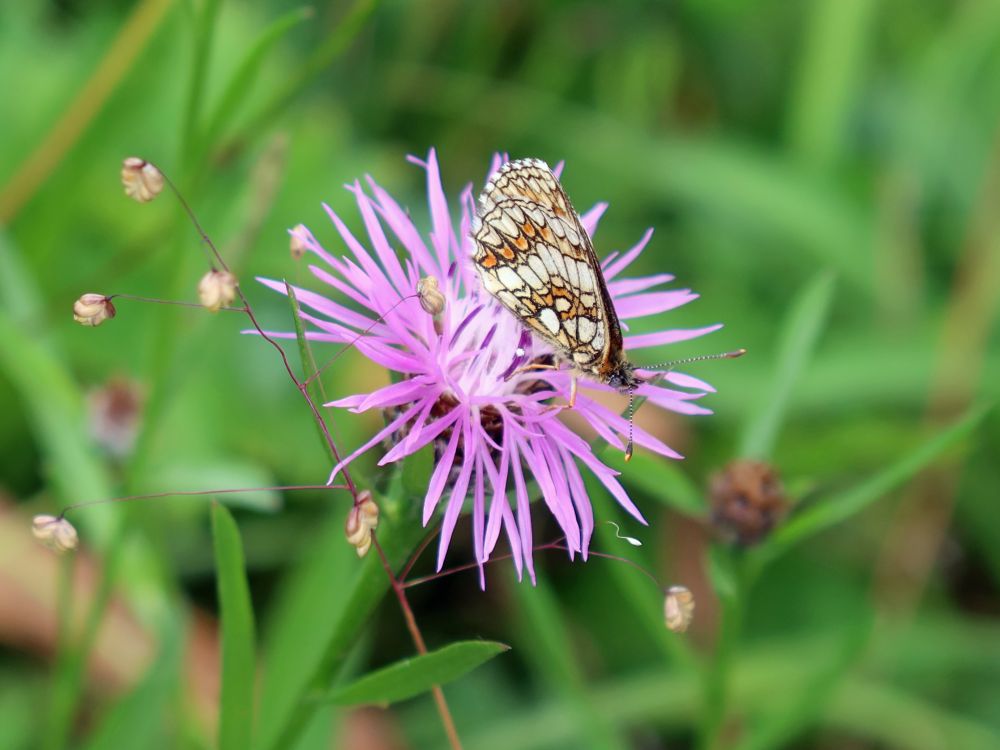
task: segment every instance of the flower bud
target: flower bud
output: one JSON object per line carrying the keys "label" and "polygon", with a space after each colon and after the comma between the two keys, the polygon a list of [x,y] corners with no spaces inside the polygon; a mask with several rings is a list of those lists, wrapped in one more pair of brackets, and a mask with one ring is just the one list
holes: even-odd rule
{"label": "flower bud", "polygon": [[32,533],[44,546],[56,552],[61,553],[74,550],[78,545],[78,536],[76,530],[65,518],[48,515],[35,515],[32,521]]}
{"label": "flower bud", "polygon": [[164,178],[161,172],[151,163],[137,157],[128,157],[123,162],[121,173],[121,180],[127,196],[141,203],[149,202],[161,192],[164,185]]}
{"label": "flower bud", "polygon": [[85,326],[95,327],[116,315],[116,310],[109,297],[95,293],[86,293],[76,300],[73,307],[73,317],[76,322]]}
{"label": "flower bud", "polygon": [[674,585],[667,590],[664,605],[664,615],[667,628],[673,632],[682,633],[688,629],[693,619],[695,604],[692,592],[684,586]]}
{"label": "flower bud", "polygon": [[443,312],[446,301],[444,295],[440,292],[437,279],[431,275],[420,279],[417,285],[416,290],[419,297],[421,306],[425,312],[433,316],[438,316]]}
{"label": "flower bud", "polygon": [[236,296],[237,279],[233,274],[227,271],[212,269],[203,276],[198,285],[198,292],[200,303],[211,312],[216,312],[233,302]]}
{"label": "flower bud", "polygon": [[290,246],[290,252],[293,259],[298,260],[303,257],[307,249],[305,235],[308,231],[304,225],[298,224],[293,229],[291,233]]}

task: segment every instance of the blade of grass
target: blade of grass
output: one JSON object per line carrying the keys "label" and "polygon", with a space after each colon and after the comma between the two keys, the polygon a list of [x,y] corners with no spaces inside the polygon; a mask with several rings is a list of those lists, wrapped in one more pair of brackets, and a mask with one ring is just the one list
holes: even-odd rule
{"label": "blade of grass", "polygon": [[816,276],[798,295],[791,306],[783,327],[776,359],[777,363],[775,373],[770,381],[772,388],[761,394],[743,435],[739,452],[742,457],[766,460],[770,458],[781,425],[788,407],[792,393],[812,355],[829,313],[834,291],[834,275],[828,271]]}
{"label": "blade of grass", "polygon": [[531,656],[530,662],[553,692],[560,697],[574,717],[576,729],[573,746],[605,749],[626,748],[626,744],[613,727],[597,710],[589,693],[586,681],[570,648],[572,641],[559,610],[558,604],[547,582],[539,575],[535,586],[515,584],[513,588],[523,616],[522,621],[524,647]]}
{"label": "blade of grass", "polygon": [[275,45],[299,24],[313,17],[315,11],[310,7],[301,7],[288,12],[277,19],[268,26],[253,43],[226,86],[212,115],[208,120],[204,136],[205,147],[210,148],[218,139],[227,122],[233,119],[258,74],[263,63]]}
{"label": "blade of grass", "polygon": [[812,672],[812,676],[803,687],[795,692],[790,704],[783,710],[774,715],[766,715],[760,723],[751,727],[742,741],[736,746],[737,750],[766,750],[773,748],[790,746],[797,736],[819,721],[835,693],[840,687],[848,670],[855,664],[865,648],[872,630],[873,619],[869,616],[860,618],[849,624],[842,643],[820,652]]}
{"label": "blade of grass", "polygon": [[794,515],[783,525],[776,530],[766,542],[753,553],[759,563],[772,559],[793,545],[841,522],[858,513],[908,480],[973,431],[991,410],[992,406],[976,406],[951,426],[935,435],[888,467],[855,488],[834,495]]}
{"label": "blade of grass", "polygon": [[221,686],[218,746],[221,750],[246,750],[251,744],[254,717],[255,649],[254,620],[239,530],[229,511],[216,502],[212,507],[212,524],[221,625]]}
{"label": "blade of grass", "polygon": [[[847,675],[818,721],[820,727],[877,740],[881,746],[933,750],[940,747],[993,748],[1000,744],[1000,735],[994,727],[930,702],[887,683]],[[594,710],[602,720],[619,727],[640,726],[685,731],[698,709],[698,685],[685,674],[660,671],[640,673],[593,687]],[[827,639],[812,636],[800,642],[783,641],[778,649],[760,649],[742,654],[733,679],[733,702],[745,716],[769,711],[776,697],[798,691],[802,677],[802,664],[828,645]],[[466,741],[467,750],[498,750],[515,747],[519,750],[540,750],[553,747],[573,747],[580,728],[573,710],[559,699],[551,699],[526,710],[501,712],[495,722],[483,726]]]}
{"label": "blade of grass", "polygon": [[289,76],[287,84],[273,95],[251,119],[234,142],[245,142],[253,138],[274,119],[281,114],[296,97],[326,68],[343,53],[361,31],[378,5],[380,0],[357,0],[330,32],[323,42],[297,72]]}
{"label": "blade of grass", "polygon": [[458,679],[477,667],[509,649],[505,644],[489,641],[465,641],[451,644],[440,649],[406,659],[368,674],[323,696],[318,700],[343,706],[372,705],[384,706],[429,692],[435,686],[440,686]]}
{"label": "blade of grass", "polygon": [[[360,562],[344,538],[343,523],[349,506],[345,501],[342,514],[334,510],[321,537],[327,542],[319,547],[329,550],[303,563],[280,609],[280,629],[269,651],[265,676],[257,748],[263,750],[292,747],[320,705],[307,699],[311,695],[326,690],[337,677],[366,622],[389,589],[389,581],[376,555],[372,554]],[[419,506],[397,488],[389,490],[378,499],[381,510],[378,538],[391,565],[398,571],[425,534],[416,514]]]}
{"label": "blade of grass", "polygon": [[804,37],[796,84],[791,97],[789,117],[789,140],[796,151],[819,167],[825,167],[832,163],[841,147],[844,133],[859,87],[866,46],[879,3],[870,0],[812,0],[809,19]]}
{"label": "blade of grass", "polygon": [[180,682],[183,660],[184,630],[179,616],[172,626],[162,629],[159,655],[139,684],[104,716],[100,724],[83,746],[84,750],[115,750],[126,747],[157,748],[166,748],[177,744],[177,737],[170,738],[169,731],[178,729],[170,720],[177,688]]}

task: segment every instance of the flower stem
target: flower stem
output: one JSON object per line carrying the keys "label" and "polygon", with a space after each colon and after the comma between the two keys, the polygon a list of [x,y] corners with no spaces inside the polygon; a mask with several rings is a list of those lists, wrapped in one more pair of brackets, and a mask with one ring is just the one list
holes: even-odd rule
{"label": "flower stem", "polygon": [[[406,596],[404,584],[394,575],[392,568],[376,536],[373,532],[373,544],[378,554],[383,567],[389,579],[402,611],[406,624],[418,653],[422,656],[428,652],[420,630]],[[453,719],[441,687],[435,684],[432,689],[433,697],[451,748],[455,750],[463,750]]]}
{"label": "flower stem", "polygon": [[[729,581],[724,583],[718,575],[714,583],[721,605],[718,633],[712,660],[705,673],[704,698],[704,710],[698,742],[700,750],[715,750],[721,746],[727,715],[735,653],[741,634],[745,611],[746,594],[749,588],[749,570],[739,555],[729,554]],[[723,553],[732,551],[719,549]]]}

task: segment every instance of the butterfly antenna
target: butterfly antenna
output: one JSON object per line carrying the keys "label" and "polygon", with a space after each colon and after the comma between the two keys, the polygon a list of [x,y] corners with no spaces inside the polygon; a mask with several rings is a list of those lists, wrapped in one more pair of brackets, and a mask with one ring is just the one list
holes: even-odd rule
{"label": "butterfly antenna", "polygon": [[627,462],[631,460],[633,453],[633,430],[634,408],[634,399],[635,389],[631,388],[629,391],[628,414],[628,439],[623,460]]}
{"label": "butterfly antenna", "polygon": [[723,359],[734,359],[743,356],[748,351],[742,348],[735,351],[697,356],[674,360],[655,365],[638,365],[639,369],[650,370],[669,370],[677,366],[701,361]]}

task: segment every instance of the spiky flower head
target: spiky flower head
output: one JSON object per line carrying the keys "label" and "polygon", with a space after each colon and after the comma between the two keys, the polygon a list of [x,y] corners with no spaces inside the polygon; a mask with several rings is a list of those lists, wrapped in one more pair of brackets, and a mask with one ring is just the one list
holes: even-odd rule
{"label": "spiky flower head", "polygon": [[[582,472],[590,472],[632,518],[646,522],[617,479],[617,472],[598,460],[591,445],[569,428],[551,402],[569,398],[571,376],[568,370],[522,370],[527,363],[552,361],[552,352],[539,342],[481,286],[472,265],[470,231],[475,210],[471,184],[460,194],[458,223],[453,223],[433,149],[426,160],[409,159],[426,171],[431,230],[425,238],[403,208],[371,178],[349,185],[368,235],[363,243],[331,208],[325,207],[348,252],[329,252],[300,224],[291,233],[315,259],[309,269],[330,295],[294,288],[311,341],[348,343],[387,371],[386,385],[325,404],[357,413],[378,409],[386,415],[387,425],[333,468],[331,483],[348,463],[388,442],[377,463],[384,466],[401,460],[429,445],[434,445],[435,464],[423,502],[423,524],[441,515],[437,565],[441,569],[460,514],[471,509],[473,546],[480,572],[504,532],[519,576],[524,569],[534,579],[530,498],[539,495],[561,528],[570,557],[587,555],[595,521]],[[656,289],[674,278],[665,273],[639,278],[622,278],[622,272],[644,251],[652,235],[650,229],[632,249],[606,258],[601,268],[621,321],[663,313],[697,298],[688,289]],[[672,387],[643,383],[635,393],[655,407],[685,414],[710,413],[695,401],[714,389],[701,380],[674,371],[663,377]],[[613,449],[623,451],[628,421],[590,396],[595,391],[613,391],[609,386],[581,379],[575,410]],[[714,325],[695,329],[670,329],[624,337],[624,347],[630,353],[698,337],[721,327]],[[681,458],[677,452],[638,426],[633,434],[636,444],[668,458]],[[435,279],[444,304],[434,318],[424,310],[428,276]],[[581,218],[591,235],[607,204],[598,204]],[[283,281],[261,279],[268,287],[285,294]]]}

